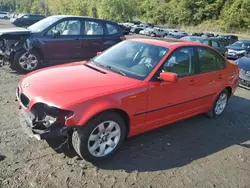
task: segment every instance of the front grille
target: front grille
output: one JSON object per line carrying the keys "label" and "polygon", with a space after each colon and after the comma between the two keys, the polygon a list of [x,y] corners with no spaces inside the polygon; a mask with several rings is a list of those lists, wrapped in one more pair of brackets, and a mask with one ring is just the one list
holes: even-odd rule
{"label": "front grille", "polygon": [[20,98],[20,100],[23,106],[27,108],[28,108],[30,101],[29,99],[25,94],[21,93]]}

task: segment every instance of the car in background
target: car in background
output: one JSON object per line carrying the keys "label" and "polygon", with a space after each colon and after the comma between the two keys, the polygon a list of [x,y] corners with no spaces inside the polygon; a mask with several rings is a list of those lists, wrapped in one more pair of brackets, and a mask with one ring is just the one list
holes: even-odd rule
{"label": "car in background", "polygon": [[30,26],[39,21],[45,18],[46,17],[42,15],[28,14],[22,14],[18,15],[18,16],[19,17],[11,19],[11,23],[16,26],[19,27],[26,27]]}
{"label": "car in background", "polygon": [[250,56],[249,54],[247,55],[243,57],[242,57],[236,61],[236,63],[238,66],[240,70],[239,77],[239,86],[244,87],[242,88],[250,89]]}
{"label": "car in background", "polygon": [[8,12],[0,11],[0,19],[9,19],[9,13]]}
{"label": "car in background", "polygon": [[118,23],[118,24],[123,31],[125,35],[128,35],[130,32],[130,27],[126,26],[123,24]]}
{"label": "car in background", "polygon": [[204,33],[200,36],[205,37],[215,37],[215,34],[211,33]]}
{"label": "car in background", "polygon": [[184,37],[189,35],[185,32],[171,32],[169,33],[163,37],[165,38],[169,38],[182,39],[180,38]]}
{"label": "car in background", "polygon": [[250,52],[250,40],[242,40],[238,41],[228,46],[227,47],[226,57],[230,59],[234,59],[235,60],[240,58],[246,55]]}
{"label": "car in background", "polygon": [[212,47],[218,51],[223,55],[225,55],[225,54],[227,50],[226,45],[227,47],[227,43],[223,40],[218,39],[220,38],[212,37],[207,37],[191,36],[185,36],[187,37],[182,37],[181,40],[185,40],[197,42],[202,43],[208,45]]}
{"label": "car in background", "polygon": [[130,31],[132,33],[139,34],[141,30],[147,29],[146,28],[139,26],[135,25],[137,26],[132,27]]}
{"label": "car in background", "polygon": [[238,36],[234,35],[219,35],[218,38],[226,41],[228,44],[229,45],[237,41],[238,41]]}
{"label": "car in background", "polygon": [[[229,100],[238,87],[239,70],[237,65],[229,62],[219,53],[211,47],[198,43],[175,40],[129,39],[114,46],[88,61],[72,63],[39,70],[27,75],[20,81],[16,90],[20,116],[20,122],[30,137],[47,140],[53,139],[55,141],[60,137],[66,137],[69,146],[72,146],[79,156],[90,162],[97,162],[113,155],[120,147],[125,139],[172,123],[205,113],[212,118],[217,118],[221,116],[226,108]],[[44,88],[40,86],[48,82]]]}
{"label": "car in background", "polygon": [[0,29],[0,57],[5,61],[9,61],[11,68],[19,72],[30,72],[43,66],[70,62],[89,59],[95,57],[97,52],[102,51],[125,39],[124,34],[122,30],[117,23],[105,20],[84,17],[61,15],[59,16],[54,16],[48,17],[34,24],[26,29],[22,28]]}

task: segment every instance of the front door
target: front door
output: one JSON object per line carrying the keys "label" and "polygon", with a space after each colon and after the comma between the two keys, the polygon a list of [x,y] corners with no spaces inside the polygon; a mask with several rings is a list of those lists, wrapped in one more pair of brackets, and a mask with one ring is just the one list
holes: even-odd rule
{"label": "front door", "polygon": [[84,22],[84,35],[82,39],[82,47],[81,52],[82,58],[87,59],[89,59],[95,57],[97,54],[97,52],[100,52],[104,50],[104,26],[102,22],[101,21],[91,20],[86,19]]}
{"label": "front door", "polygon": [[[44,57],[45,61],[48,61],[52,63],[56,63],[58,62],[62,63],[76,61],[82,59],[82,50],[81,52],[82,44],[82,27],[81,20],[79,19],[69,19],[61,21],[51,28],[41,37],[41,41],[43,42],[42,46],[42,50],[44,54]],[[58,32],[58,35],[54,36],[53,34],[54,30]]]}
{"label": "front door", "polygon": [[163,71],[177,73],[179,77],[178,83],[169,83],[158,80],[154,80],[150,82],[149,87],[149,97],[148,108],[146,116],[146,121],[151,125],[155,123],[156,126],[160,124],[174,121],[184,117],[189,116],[194,113],[194,112],[197,107],[195,103],[195,95],[198,89],[197,86],[198,79],[195,75],[196,71],[196,63],[197,57],[195,51],[193,47],[183,47],[185,48],[180,48],[174,51],[167,60],[163,67],[159,69],[158,74]]}

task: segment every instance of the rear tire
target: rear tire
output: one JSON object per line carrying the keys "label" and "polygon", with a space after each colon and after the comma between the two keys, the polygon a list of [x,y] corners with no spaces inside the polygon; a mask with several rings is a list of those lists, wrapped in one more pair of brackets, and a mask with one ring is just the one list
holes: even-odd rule
{"label": "rear tire", "polygon": [[220,117],[223,113],[228,103],[229,97],[229,93],[227,89],[224,89],[218,96],[213,105],[212,109],[208,112],[207,111],[206,115],[211,118],[216,118]]}
{"label": "rear tire", "polygon": [[32,51],[28,53],[24,50],[19,50],[14,56],[14,64],[15,70],[19,73],[26,73],[31,72],[37,69],[41,66],[41,57],[39,53],[35,51]]}
{"label": "rear tire", "polygon": [[85,124],[84,126],[80,128],[75,130],[72,135],[72,143],[73,147],[78,155],[82,158],[88,161],[92,162],[96,162],[107,158],[114,154],[120,147],[123,142],[125,138],[126,132],[126,128],[125,123],[122,117],[118,114],[114,112],[105,112],[98,115]]}

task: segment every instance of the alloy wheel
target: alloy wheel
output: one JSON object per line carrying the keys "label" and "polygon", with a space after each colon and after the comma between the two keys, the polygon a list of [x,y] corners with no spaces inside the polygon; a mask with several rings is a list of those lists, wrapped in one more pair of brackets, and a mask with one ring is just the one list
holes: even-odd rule
{"label": "alloy wheel", "polygon": [[227,104],[228,97],[227,97],[226,93],[222,93],[219,98],[217,102],[216,103],[215,110],[215,114],[218,115],[222,114],[223,110],[224,111]]}
{"label": "alloy wheel", "polygon": [[92,132],[89,137],[88,142],[88,149],[91,155],[95,156],[96,157],[103,157],[107,155],[113,151],[116,147],[120,140],[121,136],[121,131],[120,127],[116,122],[112,121],[105,121],[97,126]]}
{"label": "alloy wheel", "polygon": [[27,71],[31,71],[35,69],[38,65],[38,61],[37,57],[33,54],[30,54],[26,53],[22,55],[19,59],[19,64],[21,67],[23,69]]}

